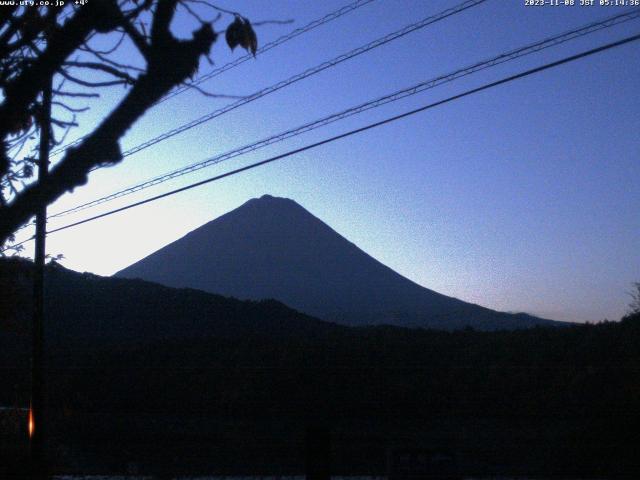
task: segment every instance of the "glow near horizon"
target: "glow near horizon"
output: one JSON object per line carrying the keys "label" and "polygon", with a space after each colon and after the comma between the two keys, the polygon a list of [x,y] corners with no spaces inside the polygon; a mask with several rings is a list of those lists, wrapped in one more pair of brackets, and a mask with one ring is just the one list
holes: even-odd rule
{"label": "glow near horizon", "polygon": [[[417,283],[442,293],[500,310],[523,311],[561,320],[595,321],[623,315],[631,282],[640,280],[640,218],[639,149],[640,105],[640,53],[637,45],[631,45],[435,109],[429,112],[275,164],[49,237],[48,252],[65,254],[68,268],[108,275],[145,256],[208,221],[263,193],[292,198],[375,258]],[[93,173],[89,185],[62,199],[49,209],[55,212],[166,171],[182,166],[501,52],[613,14],[612,8],[525,8],[518,2],[495,1],[461,14],[261,100],[125,160],[123,165]],[[437,11],[453,6],[460,1],[390,2],[381,0],[223,75],[204,86],[217,92],[247,94]],[[277,145],[104,206],[106,210],[290,149],[632,33],[638,30],[639,22],[632,22],[491,70]],[[149,112],[123,141],[124,149],[227,103],[190,92],[179,96]],[[261,45],[347,2],[255,2],[234,6],[251,19],[295,18],[295,26],[265,26],[258,31]],[[214,57],[220,66],[241,53],[229,53],[221,40],[214,48]],[[103,210],[95,209],[51,223],[52,228]],[[85,119],[89,125],[101,113],[99,104]]]}

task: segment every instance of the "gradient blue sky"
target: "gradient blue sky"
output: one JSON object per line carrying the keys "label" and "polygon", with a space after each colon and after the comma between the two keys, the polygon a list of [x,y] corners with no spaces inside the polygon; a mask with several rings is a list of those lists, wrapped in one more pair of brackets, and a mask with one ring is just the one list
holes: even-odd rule
{"label": "gradient blue sky", "polygon": [[[269,194],[292,198],[371,255],[421,285],[452,296],[500,310],[528,312],[560,320],[591,321],[619,318],[625,311],[632,282],[640,280],[640,45],[633,44],[488,91],[395,123],[171,198],[50,236],[48,252],[65,254],[68,268],[109,275],[253,197]],[[89,184],[57,202],[49,211],[55,212],[151,177],[466,65],[620,11],[620,7],[524,7],[524,0],[492,0],[479,6],[347,62],[126,159],[122,165],[93,173]],[[370,5],[273,50],[203,85],[218,93],[246,95],[424,17],[460,3],[454,0],[408,1],[377,0]],[[501,66],[202,171],[51,224],[50,228],[234,168],[450,95],[484,83],[640,31],[640,22],[634,21]],[[217,3],[240,11],[253,21],[294,18],[293,25],[266,25],[257,30],[261,45],[349,2],[345,1],[254,1]],[[122,141],[125,149],[230,102],[205,97],[193,91],[175,97],[149,112]],[[113,88],[81,120],[90,126],[123,92]],[[219,66],[245,52],[229,52],[222,39],[214,48],[214,60]],[[182,17],[176,25],[177,32],[194,25]],[[202,73],[212,68],[203,62]]]}

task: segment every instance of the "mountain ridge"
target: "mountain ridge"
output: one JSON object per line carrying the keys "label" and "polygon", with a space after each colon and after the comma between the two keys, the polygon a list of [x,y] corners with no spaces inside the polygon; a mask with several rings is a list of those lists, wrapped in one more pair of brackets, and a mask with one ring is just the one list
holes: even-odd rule
{"label": "mountain ridge", "polygon": [[485,330],[522,328],[538,325],[563,324],[525,314],[512,314],[499,312],[435,292],[412,281],[378,261],[291,199],[265,195],[247,201],[239,207],[207,223],[115,274],[116,277],[139,278],[178,288],[190,287],[222,295],[251,300],[274,298],[295,309],[321,319],[349,326],[385,324],[407,327],[454,329],[469,327]]}

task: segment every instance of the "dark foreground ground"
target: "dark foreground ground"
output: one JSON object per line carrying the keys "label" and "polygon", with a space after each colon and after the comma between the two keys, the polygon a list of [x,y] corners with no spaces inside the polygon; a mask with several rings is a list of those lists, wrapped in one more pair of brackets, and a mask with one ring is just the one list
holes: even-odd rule
{"label": "dark foreground ground", "polygon": [[[464,475],[491,477],[508,475],[547,478],[640,478],[640,315],[629,316],[617,323],[498,332],[412,330],[388,327],[344,328],[301,315],[276,302],[241,302],[190,290],[176,290],[144,282],[88,276],[51,268],[47,275],[48,330],[47,385],[49,413],[48,450],[52,472],[73,474],[144,473],[195,475],[301,475],[309,459],[309,431],[324,439],[314,447],[321,454],[326,447],[333,475],[386,475],[390,456],[409,450],[446,456]],[[0,341],[0,406],[24,406],[29,404],[29,388],[28,276],[0,270],[0,288],[12,295],[3,297],[3,328]],[[0,411],[0,479],[25,468],[27,445],[25,412]]]}

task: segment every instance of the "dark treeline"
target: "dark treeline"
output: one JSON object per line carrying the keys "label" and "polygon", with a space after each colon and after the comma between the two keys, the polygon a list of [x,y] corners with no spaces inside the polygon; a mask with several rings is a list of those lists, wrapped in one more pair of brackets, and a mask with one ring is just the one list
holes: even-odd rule
{"label": "dark treeline", "polygon": [[[465,472],[478,474],[573,475],[594,476],[635,474],[640,440],[640,315],[631,315],[618,322],[498,332],[413,330],[389,327],[349,328],[315,320],[274,301],[242,302],[192,290],[179,290],[139,281],[103,278],[50,267],[47,276],[49,358],[48,385],[53,457],[58,470],[115,471],[132,462],[147,470],[219,473],[301,473],[305,429],[319,425],[329,429],[332,439],[332,457],[335,473],[383,473],[388,452],[396,447],[415,446],[452,452]],[[0,288],[11,293],[11,301],[3,301],[2,370],[1,404],[28,403],[28,330],[24,325],[29,295],[28,264],[12,261],[3,263]]]}

